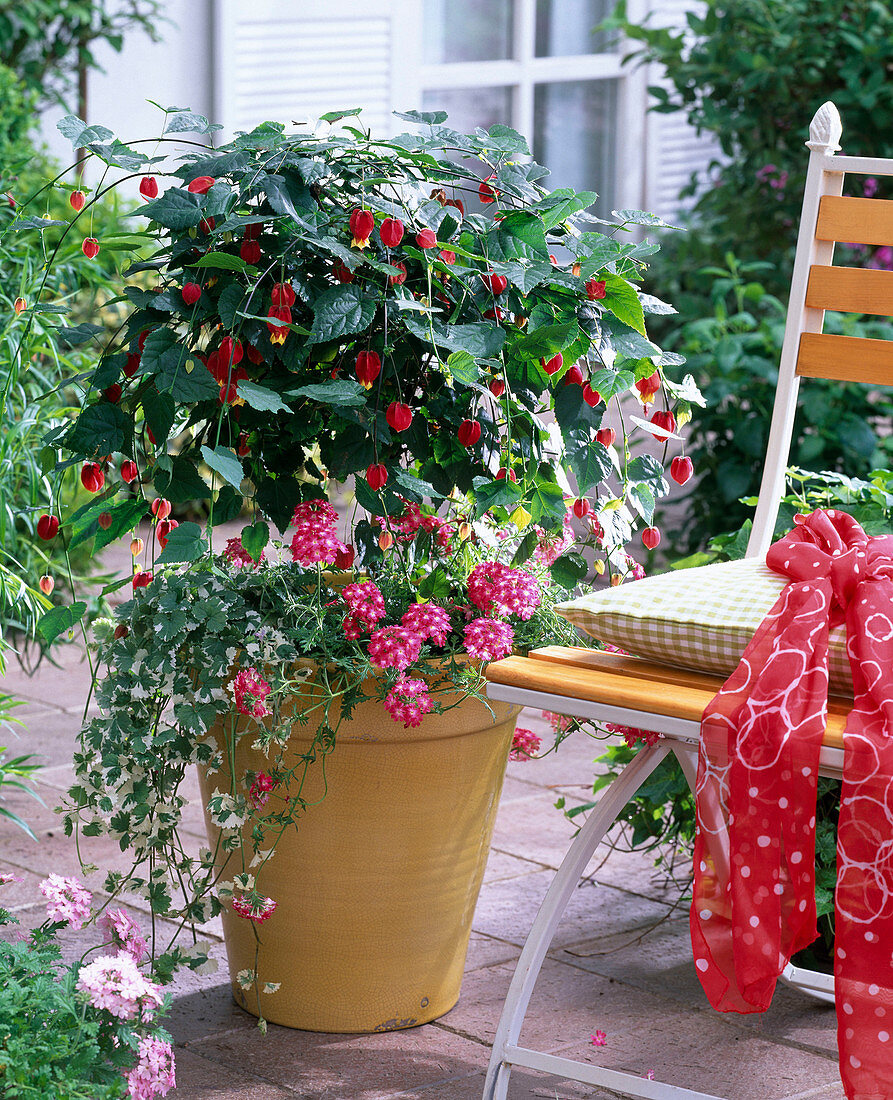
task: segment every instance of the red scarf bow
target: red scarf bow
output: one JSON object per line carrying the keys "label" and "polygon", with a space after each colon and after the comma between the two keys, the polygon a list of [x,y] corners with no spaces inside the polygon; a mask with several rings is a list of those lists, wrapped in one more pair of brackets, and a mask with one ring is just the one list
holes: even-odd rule
{"label": "red scarf bow", "polygon": [[844,734],[844,772],[838,833],[838,878],[836,901],[835,985],[841,1077],[849,1100],[893,1099],[893,658],[893,536],[870,538],[851,516],[831,509],[796,518],[797,527],[768,550],[767,566],[791,578],[743,654],[740,664],[705,711],[702,721],[697,788],[697,817],[691,931],[696,969],[710,1003],[721,1011],[751,1012],[767,1010],[779,975],[793,953],[809,945],[817,936],[814,894],[815,809],[818,765],[827,712],[829,629],[845,622],[855,701]]}

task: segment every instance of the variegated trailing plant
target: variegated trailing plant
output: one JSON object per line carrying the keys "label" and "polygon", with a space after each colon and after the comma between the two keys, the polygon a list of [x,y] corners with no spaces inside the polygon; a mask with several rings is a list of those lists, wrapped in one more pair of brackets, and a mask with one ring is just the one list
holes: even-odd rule
{"label": "variegated trailing plant", "polygon": [[[211,917],[224,899],[258,922],[270,911],[254,884],[269,829],[300,821],[302,770],[332,750],[338,735],[330,705],[346,712],[370,690],[407,726],[444,707],[445,692],[478,692],[480,663],[517,648],[574,638],[550,607],[585,578],[588,554],[614,584],[639,568],[626,551],[638,521],[647,547],[655,546],[654,505],[668,490],[663,467],[699,394],[690,378],[671,380],[682,359],[664,355],[646,334],[645,315],[673,310],[638,289],[643,267],[656,248],[631,231],[663,224],[640,210],[595,217],[593,193],[546,189],[547,170],[531,161],[524,138],[505,125],[463,136],[448,127],[443,113],[401,115],[418,129],[389,139],[372,138],[349,112],[325,116],[313,132],[267,123],[217,149],[193,148],[172,165],[126,146],[107,130],[67,117],[60,125],[80,154],[100,159],[108,173],[141,176],[144,255],[126,271],[129,312],[87,384],[87,401],[76,422],[48,441],[60,451],[59,470],[76,462],[95,499],[61,523],[62,538],[102,547],[150,519],[153,535],[131,581],[134,591],[100,641],[99,716],[85,727],[68,823],[87,832],[111,832],[136,854],[132,876],[112,876],[108,887],[143,889],[157,913],[189,923]],[[209,727],[232,710],[232,696],[270,755],[268,774],[237,776],[211,809],[239,874],[218,882],[211,852],[194,861],[179,844],[180,784],[189,763],[221,759]],[[302,672],[300,658],[313,660],[326,685],[325,719],[309,756],[289,771],[280,750],[296,717],[281,706]],[[244,529],[222,557],[210,553],[210,531],[248,511]],[[212,129],[199,115],[166,111],[165,135]],[[83,607],[54,609],[43,622],[46,636],[72,627]],[[208,526],[173,520],[170,509],[198,500],[207,510]],[[270,792],[289,780],[297,782],[286,815],[265,810]],[[354,494],[341,529],[328,499]],[[626,428],[634,427],[659,453],[631,449]],[[255,822],[251,851],[238,839],[244,822]],[[691,476],[677,454],[674,480]],[[104,244],[86,237],[85,256]]]}

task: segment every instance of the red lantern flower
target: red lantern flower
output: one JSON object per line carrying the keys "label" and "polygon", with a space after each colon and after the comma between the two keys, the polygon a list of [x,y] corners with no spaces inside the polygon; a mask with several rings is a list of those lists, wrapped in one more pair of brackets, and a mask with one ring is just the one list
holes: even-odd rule
{"label": "red lantern flower", "polygon": [[436,243],[436,236],[433,230],[426,228],[417,233],[415,240],[419,248],[426,250],[435,247]]}
{"label": "red lantern flower", "polygon": [[616,436],[615,430],[612,428],[606,428],[596,431],[596,440],[605,447],[613,446]]}
{"label": "red lantern flower", "polygon": [[350,215],[349,223],[352,235],[352,246],[361,249],[368,247],[369,240],[374,228],[374,217],[371,211],[357,208]]}
{"label": "red lantern flower", "polygon": [[248,264],[254,265],[260,262],[262,254],[260,246],[256,240],[245,238],[240,247],[240,257]]}
{"label": "red lantern flower", "polygon": [[[672,412],[663,410],[657,410],[652,415],[650,419],[651,423],[656,427],[670,433],[676,432],[676,418]],[[657,438],[663,438],[658,435]]]}
{"label": "red lantern flower", "polygon": [[220,362],[225,368],[231,364],[236,365],[243,359],[243,349],[240,340],[234,340],[229,336],[225,336],[221,341],[217,352]]}
{"label": "red lantern flower", "polygon": [[184,303],[188,306],[192,306],[200,299],[202,292],[201,286],[193,282],[187,282],[183,287],[181,292]]}
{"label": "red lantern flower", "polygon": [[372,464],[367,468],[366,475],[367,482],[373,491],[379,491],[387,483],[388,475],[385,465],[380,464]]}
{"label": "red lantern flower", "polygon": [[93,237],[84,238],[82,245],[82,252],[87,258],[92,260],[98,255],[99,249],[99,243],[97,239]]}
{"label": "red lantern flower", "polygon": [[154,578],[152,573],[147,571],[137,571],[132,578],[132,587],[135,589],[148,586],[152,582]]}
{"label": "red lantern flower", "polygon": [[69,202],[71,206],[76,212],[80,212],[85,204],[85,195],[83,191],[79,190],[71,191],[69,198]]}
{"label": "red lantern flower", "polygon": [[289,330],[286,326],[292,322],[292,316],[290,308],[284,305],[271,305],[268,311],[267,327],[270,334],[270,342],[274,344],[283,344],[288,335]]}
{"label": "red lantern flower", "polygon": [[496,397],[501,397],[505,390],[505,382],[501,379],[495,379],[490,382],[488,387],[491,393]]}
{"label": "red lantern flower", "polygon": [[14,304],[14,311],[16,316],[18,316],[27,309],[27,302],[25,298],[21,297],[16,297]]}
{"label": "red lantern flower", "polygon": [[248,441],[248,436],[246,432],[241,432],[239,435],[236,448],[236,452],[239,457],[247,457],[250,453],[250,447]]}
{"label": "red lantern flower", "polygon": [[464,205],[461,200],[455,199],[447,199],[443,205],[455,208],[461,216],[459,217],[464,217],[465,211]]}
{"label": "red lantern flower", "polygon": [[660,532],[658,528],[653,526],[644,529],[641,536],[643,544],[647,549],[652,550],[658,546],[661,540]]}
{"label": "red lantern flower", "polygon": [[402,285],[405,281],[407,277],[407,270],[404,264],[402,262],[391,265],[399,269],[400,274],[390,275],[389,280],[390,285]]}
{"label": "red lantern flower", "polygon": [[154,499],[151,505],[151,511],[154,517],[159,520],[163,520],[168,518],[172,509],[170,501],[164,498],[158,498]]}
{"label": "red lantern flower", "polygon": [[197,194],[206,194],[215,182],[215,178],[208,176],[201,176],[192,180],[187,186],[187,191]]}
{"label": "red lantern flower", "polygon": [[500,468],[496,474],[496,480],[503,480],[507,476],[510,481],[517,483],[517,476],[513,470],[507,470],[504,468]]}
{"label": "red lantern flower", "polygon": [[342,261],[338,260],[333,263],[333,273],[337,281],[347,284],[353,282],[356,276]]}
{"label": "red lantern flower", "polygon": [[382,223],[379,230],[380,237],[382,242],[386,247],[391,248],[397,247],[400,243],[404,235],[404,225],[399,219],[393,218],[386,218]]}
{"label": "red lantern flower", "polygon": [[120,467],[120,476],[125,483],[129,484],[135,480],[139,475],[138,467],[134,461],[130,460],[125,460]]}
{"label": "red lantern flower", "polygon": [[98,517],[97,521],[100,528],[107,531],[111,526],[113,519],[111,513],[107,512],[102,512]]}
{"label": "red lantern flower", "polygon": [[441,250],[439,253],[439,259],[444,263],[448,265],[454,265],[456,261],[456,256],[455,252],[448,250]]}
{"label": "red lantern flower", "polygon": [[482,432],[481,424],[476,420],[464,419],[458,430],[458,438],[463,447],[469,448],[475,445],[480,440]]}
{"label": "red lantern flower", "polygon": [[481,275],[481,279],[484,284],[495,296],[499,296],[507,289],[508,283],[507,279],[503,276],[488,272]]}
{"label": "red lantern flower", "polygon": [[381,363],[379,355],[374,351],[362,351],[357,355],[356,370],[357,378],[366,389],[370,389],[381,370]]}
{"label": "red lantern flower", "polygon": [[677,456],[672,460],[671,467],[671,477],[675,482],[681,486],[686,484],[689,479],[693,476],[693,464],[691,459],[687,456]]}
{"label": "red lantern flower", "polygon": [[589,501],[584,498],[578,498],[573,505],[573,512],[576,517],[581,519],[589,515],[592,510]]}
{"label": "red lantern flower", "polygon": [[403,403],[394,402],[389,405],[386,411],[386,421],[395,432],[402,432],[408,429],[412,423],[413,415],[409,406]]}
{"label": "red lantern flower", "polygon": [[42,575],[40,578],[38,583],[41,591],[47,596],[51,595],[55,585],[52,577],[48,575]]}
{"label": "red lantern flower", "polygon": [[562,381],[566,385],[574,384],[583,386],[584,380],[581,368],[577,364],[573,364],[564,375]]}
{"label": "red lantern flower", "polygon": [[258,241],[263,231],[264,227],[263,222],[253,222],[245,225],[243,232],[243,240],[248,241]]}
{"label": "red lantern flower", "polygon": [[123,392],[121,385],[116,382],[102,391],[104,396],[110,403],[115,404],[119,402]]}
{"label": "red lantern flower", "polygon": [[51,541],[57,534],[59,527],[59,520],[57,516],[53,515],[43,514],[38,520],[36,529],[38,535],[42,540]]}
{"label": "red lantern flower", "polygon": [[241,367],[236,367],[221,384],[220,391],[218,399],[221,404],[230,404],[239,405],[243,403],[243,399],[239,397],[237,388],[239,382],[248,378],[247,372]]}
{"label": "red lantern flower", "polygon": [[140,194],[148,200],[155,199],[158,195],[158,186],[156,178],[152,176],[143,176],[140,182],[139,189]]}
{"label": "red lantern flower", "polygon": [[641,379],[635,383],[635,388],[639,392],[642,402],[646,405],[653,402],[655,393],[660,389],[660,375],[657,370],[649,376]]}
{"label": "red lantern flower", "polygon": [[179,526],[178,521],[171,519],[164,519],[157,524],[157,535],[159,543],[162,549],[166,547],[169,536],[172,531]]}
{"label": "red lantern flower", "polygon": [[271,293],[271,300],[274,305],[291,307],[295,304],[296,298],[296,293],[293,287],[288,283],[275,283]]}
{"label": "red lantern flower", "polygon": [[598,281],[594,279],[589,279],[585,285],[587,296],[590,301],[600,300],[606,297],[606,285],[605,281]]}
{"label": "red lantern flower", "polygon": [[355,551],[352,545],[347,545],[337,552],[334,564],[336,568],[343,570],[350,569],[353,564],[355,556]]}
{"label": "red lantern flower", "polygon": [[583,385],[583,397],[585,402],[591,407],[598,405],[601,400],[601,396],[599,392],[593,389],[588,382]]}
{"label": "red lantern flower", "polygon": [[216,223],[214,216],[210,216],[202,219],[199,223],[198,226],[199,231],[206,235],[211,233],[214,230]]}
{"label": "red lantern flower", "polygon": [[100,492],[104,485],[105,477],[101,467],[96,463],[86,463],[82,468],[80,477],[83,485],[89,492],[94,493]]}
{"label": "red lantern flower", "polygon": [[561,353],[558,353],[548,360],[542,360],[542,364],[545,371],[550,376],[555,374],[563,365],[563,357]]}
{"label": "red lantern flower", "polygon": [[495,179],[495,175],[491,173],[485,180],[481,181],[478,190],[481,203],[488,204],[496,202],[499,193],[490,185],[489,181]]}

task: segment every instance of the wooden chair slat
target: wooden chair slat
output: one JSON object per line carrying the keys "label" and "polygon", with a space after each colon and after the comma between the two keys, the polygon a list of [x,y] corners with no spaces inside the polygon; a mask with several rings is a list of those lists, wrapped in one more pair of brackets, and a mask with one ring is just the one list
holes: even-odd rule
{"label": "wooden chair slat", "polygon": [[[487,665],[486,680],[529,691],[540,692],[699,722],[706,707],[722,686],[724,678],[675,669],[634,658],[588,650],[549,648],[531,652],[527,658],[514,656]],[[828,722],[823,742],[826,747],[843,748],[843,728],[853,701],[834,696],[829,699]]]}
{"label": "wooden chair slat", "polygon": [[884,316],[893,316],[893,271],[817,265],[810,268],[805,304],[810,308]]}
{"label": "wooden chair slat", "polygon": [[867,198],[856,198],[825,195],[821,200],[815,236],[819,240],[870,245],[893,245],[893,201]]}
{"label": "wooden chair slat", "polygon": [[800,342],[796,371],[799,376],[829,379],[847,382],[860,382],[893,386],[893,341],[817,333],[803,333]]}

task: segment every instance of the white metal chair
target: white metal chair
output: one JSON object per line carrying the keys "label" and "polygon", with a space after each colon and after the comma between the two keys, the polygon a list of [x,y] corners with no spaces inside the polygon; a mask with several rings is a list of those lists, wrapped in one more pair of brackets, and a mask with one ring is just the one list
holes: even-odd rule
{"label": "white metal chair", "polygon": [[[665,736],[651,747],[644,747],[603,794],[573,842],[546,895],[520,957],[497,1030],[484,1090],[484,1100],[506,1100],[512,1066],[526,1067],[646,1100],[720,1100],[692,1090],[521,1047],[518,1041],[534,985],[562,915],[592,855],[629,800],[666,755],[674,753],[694,790],[701,714],[722,684],[722,678],[684,671],[634,658],[583,649],[551,647],[489,665],[489,697],[586,719],[657,731]],[[778,382],[762,484],[747,556],[763,556],[770,545],[782,493],[801,376],[893,385],[893,342],[823,334],[825,310],[893,316],[893,271],[832,267],[834,242],[876,245],[893,243],[893,201],[842,197],[844,174],[893,176],[893,160],[838,156],[841,122],[834,104],[825,103],[810,124],[808,172]],[[843,729],[853,700],[831,697],[821,757],[821,775],[840,778],[843,765]],[[788,966],[782,979],[822,999],[833,1002],[833,977]]]}

